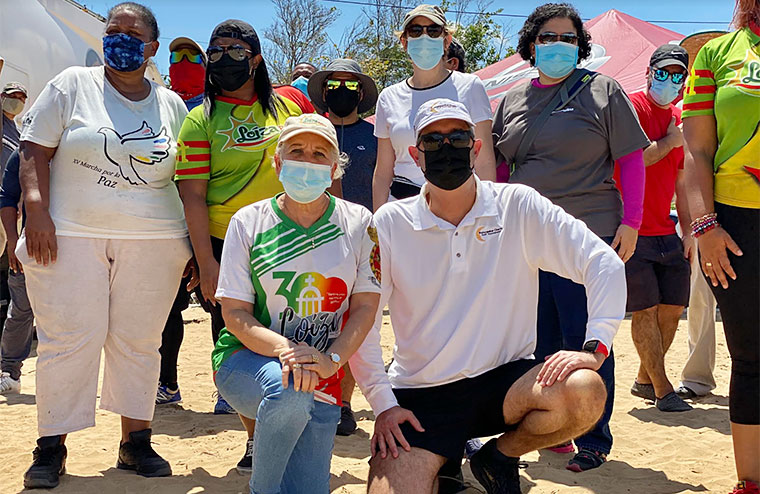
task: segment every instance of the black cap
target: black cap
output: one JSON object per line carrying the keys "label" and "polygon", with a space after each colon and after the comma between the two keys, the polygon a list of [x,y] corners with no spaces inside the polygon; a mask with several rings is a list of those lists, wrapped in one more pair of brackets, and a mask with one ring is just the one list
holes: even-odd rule
{"label": "black cap", "polygon": [[687,51],[679,45],[671,44],[666,44],[657,48],[651,56],[650,61],[650,66],[654,68],[659,69],[669,65],[677,65],[682,67],[686,70],[688,70],[689,62],[689,56]]}
{"label": "black cap", "polygon": [[217,38],[226,37],[238,39],[243,41],[250,45],[254,56],[261,53],[261,48],[259,39],[253,27],[244,21],[235,19],[229,19],[219,24],[214,28],[209,41],[209,45]]}

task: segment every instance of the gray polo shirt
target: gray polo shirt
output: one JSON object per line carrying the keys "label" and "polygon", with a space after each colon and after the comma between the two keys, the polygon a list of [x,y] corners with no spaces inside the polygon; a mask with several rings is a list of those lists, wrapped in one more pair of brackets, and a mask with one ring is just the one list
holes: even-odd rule
{"label": "gray polo shirt", "polygon": [[[633,106],[621,87],[614,79],[600,74],[587,86],[562,110],[551,115],[537,136],[529,150],[525,161],[510,178],[510,182],[529,185],[573,216],[585,222],[592,231],[602,237],[614,235],[622,217],[622,201],[613,181],[614,161],[650,144],[640,125]],[[497,164],[503,159],[508,163],[512,163],[524,133],[559,89],[559,85],[546,88],[536,87],[530,82],[508,90],[494,115],[493,130]]]}

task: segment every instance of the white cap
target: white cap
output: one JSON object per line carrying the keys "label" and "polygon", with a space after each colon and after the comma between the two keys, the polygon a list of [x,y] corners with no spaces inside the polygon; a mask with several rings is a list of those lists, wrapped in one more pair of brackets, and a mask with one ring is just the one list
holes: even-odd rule
{"label": "white cap", "polygon": [[316,113],[307,113],[287,118],[284,124],[278,141],[282,143],[297,135],[305,133],[310,133],[318,135],[327,140],[335,150],[339,153],[339,148],[336,130],[334,125],[326,118]]}
{"label": "white cap", "polygon": [[464,121],[472,128],[474,128],[474,124],[468,111],[464,104],[444,98],[436,98],[428,101],[422,104],[418,110],[414,122],[415,137],[419,136],[421,130],[422,130],[433,122],[445,119],[454,119]]}

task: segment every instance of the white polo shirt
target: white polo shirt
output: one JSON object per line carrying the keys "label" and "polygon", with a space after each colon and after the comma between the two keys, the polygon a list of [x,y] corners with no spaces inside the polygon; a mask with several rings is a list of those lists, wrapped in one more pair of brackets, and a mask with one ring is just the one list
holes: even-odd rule
{"label": "white polo shirt", "polygon": [[588,319],[586,340],[599,340],[609,348],[625,313],[626,289],[624,264],[610,247],[580,222],[527,186],[480,181],[477,177],[477,199],[469,212],[457,227],[435,216],[428,207],[425,186],[419,196],[386,204],[377,211],[375,219],[380,249],[383,296],[381,306],[388,302],[395,336],[394,361],[385,374],[377,323],[350,362],[355,377],[376,415],[398,404],[391,388],[415,388],[436,386],[478,375],[511,361],[532,358],[536,343],[536,330],[539,269],[556,273],[586,286],[588,298]]}

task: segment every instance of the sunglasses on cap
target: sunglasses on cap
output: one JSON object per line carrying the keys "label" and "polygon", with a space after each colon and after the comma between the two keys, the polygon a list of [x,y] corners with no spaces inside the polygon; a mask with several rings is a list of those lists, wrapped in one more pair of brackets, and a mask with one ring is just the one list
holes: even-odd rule
{"label": "sunglasses on cap", "polygon": [[671,73],[664,69],[655,69],[653,72],[653,78],[658,81],[666,81],[669,77],[674,84],[682,84],[686,77],[686,73],[682,72]]}
{"label": "sunglasses on cap", "polygon": [[220,46],[210,46],[206,51],[209,61],[212,63],[218,62],[226,52],[234,61],[241,61],[248,58],[248,54],[252,54],[252,51],[238,44],[234,44],[228,47]]}
{"label": "sunglasses on cap", "polygon": [[419,135],[417,142],[417,147],[424,151],[437,151],[441,149],[447,139],[452,147],[459,149],[470,148],[474,138],[474,133],[470,130],[457,130],[446,134],[435,132]]}
{"label": "sunglasses on cap", "polygon": [[351,80],[333,80],[331,79],[326,81],[326,88],[329,90],[333,90],[337,89],[341,86],[345,86],[348,89],[352,91],[357,91],[360,89],[360,85],[359,81]]}
{"label": "sunglasses on cap", "polygon": [[420,37],[425,32],[429,37],[433,38],[437,38],[441,36],[444,32],[444,27],[439,25],[432,25],[424,26],[416,24],[408,25],[405,31],[407,35],[412,38],[416,38]]}
{"label": "sunglasses on cap", "polygon": [[567,33],[559,34],[552,32],[542,32],[537,37],[539,44],[546,44],[559,41],[570,44],[577,45],[578,43],[578,36],[573,33]]}
{"label": "sunglasses on cap", "polygon": [[184,58],[188,60],[188,62],[196,64],[202,64],[202,55],[195,50],[187,49],[179,49],[171,52],[170,57],[170,63],[173,64],[178,63]]}

